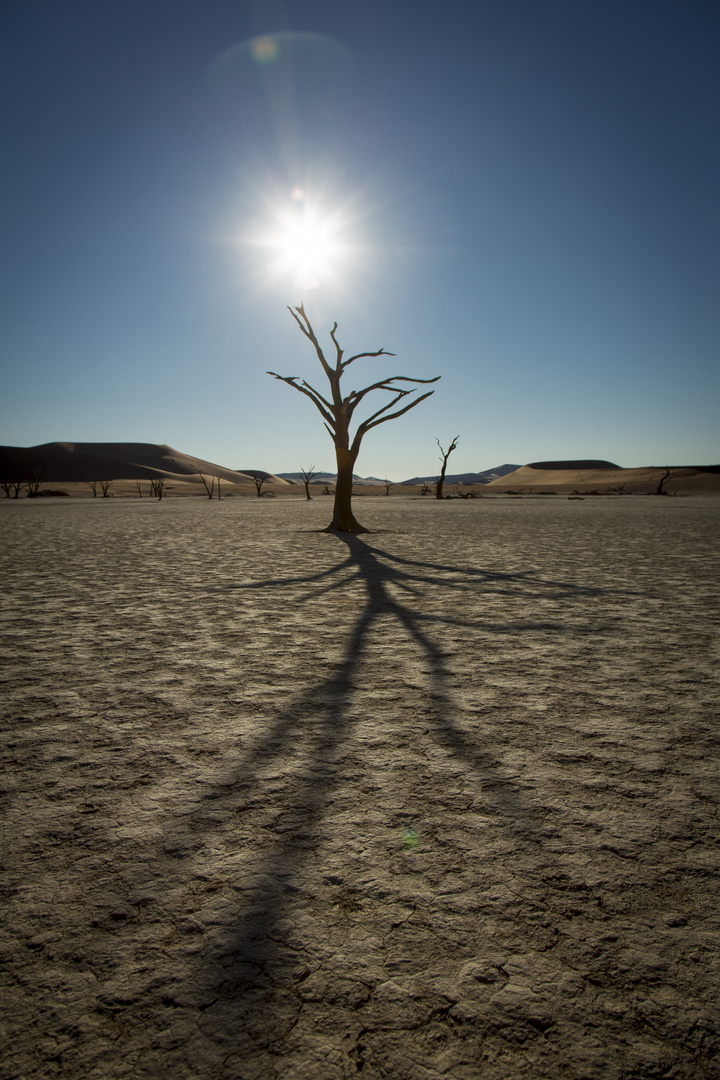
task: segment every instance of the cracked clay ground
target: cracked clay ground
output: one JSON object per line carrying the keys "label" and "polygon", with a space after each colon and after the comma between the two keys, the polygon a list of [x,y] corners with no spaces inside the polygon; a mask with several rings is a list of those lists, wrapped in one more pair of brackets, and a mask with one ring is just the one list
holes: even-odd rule
{"label": "cracked clay ground", "polygon": [[4,785],[3,1078],[291,1080],[512,1080],[519,1078],[706,1080],[720,1075],[718,849],[718,500],[712,498],[494,499],[450,503],[392,498],[359,499],[357,514],[375,533],[343,538],[314,532],[329,519],[329,500],[31,500],[1,504]]}

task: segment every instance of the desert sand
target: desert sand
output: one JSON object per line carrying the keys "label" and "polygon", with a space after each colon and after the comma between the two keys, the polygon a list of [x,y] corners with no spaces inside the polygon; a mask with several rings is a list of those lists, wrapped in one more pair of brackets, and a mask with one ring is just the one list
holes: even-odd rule
{"label": "desert sand", "polygon": [[564,468],[542,468],[537,464],[524,466],[505,476],[484,485],[480,490],[485,494],[491,494],[512,491],[519,494],[579,494],[624,495],[656,493],[662,479],[662,493],[667,495],[706,494],[720,495],[720,466],[682,466],[627,468],[573,468],[571,462],[566,462]]}
{"label": "desert sand", "polygon": [[[232,470],[177,450],[165,444],[53,442],[31,447],[0,446],[0,481],[42,480],[40,494],[63,494],[73,497],[102,497],[99,481],[109,481],[106,497],[152,497],[152,479],[163,481],[163,497],[204,496],[210,483],[226,497],[257,494],[252,475],[265,478],[264,494],[304,498],[304,485],[260,469]],[[534,462],[488,483],[458,483],[446,480],[445,497],[468,496],[470,492],[485,495],[623,495],[656,493],[661,480],[663,495],[709,494],[720,495],[720,466],[677,466],[624,469],[610,462],[567,461],[563,462]],[[391,491],[394,497],[413,497],[421,493],[422,484],[395,483]],[[381,482],[365,484],[360,480],[354,490],[362,496],[386,495]],[[314,494],[321,494],[328,484],[324,481],[311,485]],[[434,479],[428,485],[434,490]]]}
{"label": "desert sand", "polygon": [[[147,491],[149,477],[160,477],[166,480],[187,481],[201,486],[200,474],[221,478],[226,483],[249,482],[249,476],[179,451],[165,444],[143,443],[99,443],[53,442],[30,447],[0,446],[0,477],[9,479],[33,476],[42,478],[44,487],[51,483],[77,482],[130,480],[144,484]],[[287,482],[273,475],[273,481],[278,485],[287,486]]]}
{"label": "desert sand", "polygon": [[329,500],[73,499],[1,500],[5,922],[3,934],[4,1078],[143,1078],[443,1080],[708,1078],[720,1075],[718,848],[718,558],[720,499],[631,497],[607,499],[365,499],[356,510],[373,534],[359,538],[318,533],[329,517]]}

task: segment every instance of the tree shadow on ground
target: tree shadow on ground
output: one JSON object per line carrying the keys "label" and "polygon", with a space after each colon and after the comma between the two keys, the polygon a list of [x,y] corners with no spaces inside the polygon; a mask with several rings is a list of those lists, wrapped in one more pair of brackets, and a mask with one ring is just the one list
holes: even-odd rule
{"label": "tree shadow on ground", "polygon": [[[243,915],[215,935],[206,972],[198,970],[194,977],[206,987],[205,1006],[215,1012],[214,1038],[222,1027],[225,1045],[248,1038],[248,1049],[267,1047],[282,1028],[279,1002],[267,998],[268,988],[291,984],[294,977],[287,942],[299,934],[290,929],[305,865],[321,844],[325,811],[342,777],[343,758],[357,722],[352,706],[361,668],[378,621],[390,619],[415,647],[425,666],[428,688],[419,710],[427,733],[470,774],[508,828],[523,842],[539,844],[547,832],[542,813],[489,746],[483,746],[458,722],[448,655],[431,634],[448,626],[516,635],[531,629],[568,633],[590,633],[592,628],[558,622],[467,622],[452,613],[453,597],[464,591],[516,600],[591,598],[603,590],[539,579],[532,573],[507,573],[415,560],[390,553],[368,539],[341,533],[336,540],[347,548],[346,557],[331,568],[303,577],[278,577],[228,588],[256,593],[306,585],[305,601],[328,599],[334,592],[355,585],[363,591],[359,612],[347,635],[341,657],[328,675],[285,707],[222,782],[205,790],[190,830],[197,836],[213,828],[202,819],[209,800],[218,799],[240,811],[273,775],[273,819],[257,831],[257,851],[249,854],[252,871],[248,888],[243,891]],[[430,586],[447,594],[448,615],[421,612],[418,597]]]}

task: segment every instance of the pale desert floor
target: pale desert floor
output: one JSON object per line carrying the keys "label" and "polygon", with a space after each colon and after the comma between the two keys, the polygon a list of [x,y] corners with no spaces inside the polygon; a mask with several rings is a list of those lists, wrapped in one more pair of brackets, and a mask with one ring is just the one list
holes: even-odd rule
{"label": "pale desert floor", "polygon": [[5,785],[3,987],[3,1078],[228,1080],[378,1078],[397,1080],[707,1078],[720,1076],[720,909],[718,903],[718,498],[628,498],[611,500],[359,500],[357,514],[378,532],[356,539],[313,532],[328,521],[330,500],[31,500],[0,503]]}

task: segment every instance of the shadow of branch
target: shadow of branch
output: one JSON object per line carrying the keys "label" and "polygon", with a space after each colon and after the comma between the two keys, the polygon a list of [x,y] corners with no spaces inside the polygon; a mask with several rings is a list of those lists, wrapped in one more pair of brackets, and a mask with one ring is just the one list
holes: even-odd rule
{"label": "shadow of branch", "polygon": [[537,627],[562,632],[587,632],[562,623],[537,621],[479,624],[447,615],[424,613],[411,601],[430,585],[449,598],[464,590],[531,600],[542,596],[588,599],[602,591],[539,578],[530,573],[504,573],[401,558],[353,534],[334,534],[334,542],[345,544],[348,554],[333,567],[302,577],[277,577],[227,588],[258,592],[306,584],[303,602],[320,600],[354,582],[363,592],[360,610],[346,638],[343,653],[333,670],[276,716],[266,731],[250,746],[233,773],[201,794],[196,821],[190,814],[190,829],[198,835],[213,828],[202,821],[201,800],[219,798],[239,809],[264,786],[269,772],[274,778],[275,818],[256,833],[247,887],[242,890],[242,915],[215,935],[206,974],[196,972],[195,979],[207,981],[206,1001],[223,1003],[225,1028],[258,1044],[257,1009],[274,1009],[272,990],[298,977],[286,947],[289,920],[308,858],[322,846],[323,823],[329,801],[342,778],[342,762],[357,721],[352,704],[369,643],[379,620],[390,620],[414,644],[427,672],[429,688],[418,714],[427,733],[472,776],[507,828],[522,842],[539,846],[547,833],[542,812],[513,777],[508,775],[497,752],[477,740],[458,720],[448,653],[431,637],[431,630],[448,626],[481,628],[514,635]]}

